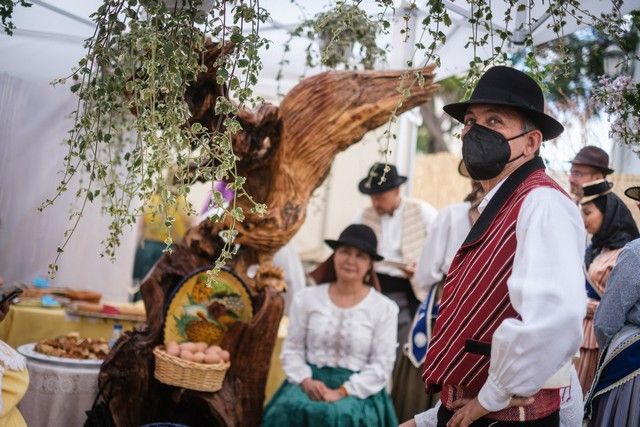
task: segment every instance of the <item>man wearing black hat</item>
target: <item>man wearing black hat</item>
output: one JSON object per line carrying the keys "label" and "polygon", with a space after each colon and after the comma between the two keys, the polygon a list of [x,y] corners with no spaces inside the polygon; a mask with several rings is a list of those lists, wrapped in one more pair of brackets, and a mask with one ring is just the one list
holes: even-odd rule
{"label": "man wearing black hat", "polygon": [[605,151],[598,147],[594,146],[585,146],[579,151],[571,162],[571,166],[569,178],[571,193],[573,193],[578,201],[582,196],[582,186],[586,183],[605,178],[609,174],[615,171],[609,168],[609,156]]}
{"label": "man wearing black hat", "polygon": [[542,141],[557,137],[563,130],[563,126],[544,112],[544,100],[541,88],[527,75],[511,67],[497,66],[485,71],[468,101],[446,105],[444,111],[464,124],[462,139],[463,160],[471,177],[479,181],[487,194],[478,207],[481,213],[456,255],[448,272],[438,316],[423,368],[423,377],[428,393],[440,391],[442,404],[438,412],[438,426],[460,426],[558,426],[562,391],[570,382],[573,356],[579,348],[586,301],[581,263],[584,252],[584,231],[579,211],[568,195],[545,172],[544,163],[538,154]]}
{"label": "man wearing black hat", "polygon": [[400,307],[398,337],[402,341],[407,337],[409,325],[423,295],[411,282],[415,271],[415,266],[431,223],[437,215],[437,210],[426,202],[402,197],[399,187],[406,182],[407,178],[399,174],[395,165],[380,163],[376,163],[371,167],[367,176],[361,180],[358,187],[360,192],[371,197],[371,206],[365,209],[354,222],[362,223],[371,227],[378,237],[378,250],[385,258],[385,263],[377,263],[376,269],[380,282],[382,293],[394,300]]}

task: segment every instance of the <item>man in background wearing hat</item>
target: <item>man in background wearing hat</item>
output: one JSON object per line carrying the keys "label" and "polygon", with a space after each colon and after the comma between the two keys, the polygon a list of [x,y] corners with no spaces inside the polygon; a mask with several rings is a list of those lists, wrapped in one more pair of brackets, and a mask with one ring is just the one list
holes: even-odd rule
{"label": "man in background wearing hat", "polygon": [[[586,301],[581,263],[584,252],[584,229],[577,207],[559,185],[546,175],[543,161],[538,155],[542,141],[557,137],[563,130],[562,124],[544,113],[544,100],[542,91],[536,82],[524,73],[509,67],[497,66],[485,71],[468,101],[446,105],[444,111],[463,124],[462,139],[463,160],[471,177],[481,182],[486,194],[478,208],[481,213],[456,255],[448,272],[434,333],[425,359],[423,377],[428,393],[440,391],[442,404],[438,412],[439,426],[506,426],[558,426],[562,393],[570,385],[571,359],[579,348]],[[406,425],[420,421],[418,417]]]}
{"label": "man in background wearing hat", "polygon": [[593,146],[585,146],[579,151],[571,162],[571,166],[569,180],[571,193],[579,200],[582,196],[582,189],[584,184],[590,182],[601,179],[614,172],[614,170],[609,168],[609,157],[607,153],[599,147]]}
{"label": "man in background wearing hat", "polygon": [[[378,251],[390,262],[376,264],[376,271],[380,280],[382,293],[396,301],[400,308],[399,324],[409,323],[418,306],[423,293],[412,285],[415,266],[431,223],[437,215],[437,209],[423,201],[403,197],[399,187],[406,182],[407,178],[398,174],[396,166],[377,163],[371,167],[367,176],[361,180],[358,187],[360,192],[371,197],[371,206],[364,209],[354,222],[366,224],[372,228],[378,237]],[[402,313],[403,308],[407,310],[404,317]],[[398,335],[402,340],[406,335]],[[384,174],[384,181],[380,180]],[[388,170],[385,174],[385,166]]]}
{"label": "man in background wearing hat", "polygon": [[[360,192],[370,196],[371,206],[366,208],[353,222],[369,225],[375,232],[378,238],[378,251],[386,260],[375,264],[375,269],[379,279],[382,293],[396,302],[400,309],[398,317],[398,339],[402,346],[407,339],[412,319],[425,293],[418,288],[413,281],[416,264],[431,224],[437,215],[436,209],[426,202],[403,197],[399,187],[406,182],[407,178],[398,174],[396,166],[377,163],[371,167],[367,176],[361,180],[358,187]],[[402,396],[402,385],[405,381],[400,377],[400,373],[394,369],[392,397],[397,409],[400,408]],[[400,345],[397,352],[396,367],[402,355]]]}

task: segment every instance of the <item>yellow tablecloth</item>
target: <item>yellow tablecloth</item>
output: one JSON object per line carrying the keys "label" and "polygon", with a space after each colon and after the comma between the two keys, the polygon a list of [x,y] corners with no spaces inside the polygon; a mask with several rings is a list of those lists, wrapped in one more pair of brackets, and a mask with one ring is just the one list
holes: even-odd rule
{"label": "yellow tablecloth", "polygon": [[[70,332],[79,332],[82,337],[107,339],[111,336],[113,325],[117,322],[122,324],[124,330],[132,330],[136,322],[126,321],[116,321],[112,319],[90,318],[65,315],[64,309],[52,309],[16,306],[12,306],[4,320],[0,324],[0,339],[15,348],[24,344],[58,336]],[[271,359],[271,363],[265,393],[265,404],[269,401],[272,396],[285,379],[285,375],[282,369],[279,358],[283,341],[287,331],[288,319],[284,316],[279,328],[277,341]]]}
{"label": "yellow tablecloth", "polygon": [[71,332],[79,332],[81,337],[110,339],[115,322],[123,325],[123,330],[132,330],[136,322],[109,319],[81,317],[79,316],[67,316],[62,308],[47,308],[25,307],[14,305],[0,325],[0,338],[14,348],[24,344],[54,337]]}

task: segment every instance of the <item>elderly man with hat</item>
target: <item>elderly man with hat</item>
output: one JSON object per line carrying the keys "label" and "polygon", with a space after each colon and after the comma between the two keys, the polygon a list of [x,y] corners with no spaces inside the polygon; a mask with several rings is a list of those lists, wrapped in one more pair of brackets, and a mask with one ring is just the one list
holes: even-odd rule
{"label": "elderly man with hat", "polygon": [[[426,292],[418,287],[413,279],[416,264],[431,224],[437,215],[437,211],[428,203],[402,196],[400,188],[407,180],[406,176],[399,175],[396,165],[377,163],[370,168],[367,176],[360,181],[358,188],[361,193],[370,196],[371,206],[366,208],[353,221],[370,226],[375,232],[378,238],[378,251],[386,260],[375,264],[375,270],[378,276],[382,293],[396,302],[399,306],[398,327],[398,338],[402,346],[407,339],[412,319]],[[397,411],[401,412],[404,396],[402,392],[407,373],[394,369],[392,397]],[[396,369],[402,355],[401,347],[397,347]]]}
{"label": "elderly man with hat", "polygon": [[609,167],[609,155],[601,148],[594,146],[585,146],[579,151],[571,162],[571,166],[569,180],[571,193],[579,200],[582,196],[582,189],[584,184],[597,180],[602,179],[615,171]]}
{"label": "elderly man with hat", "polygon": [[[586,300],[582,267],[585,237],[580,213],[570,197],[545,172],[544,163],[538,154],[542,142],[558,137],[564,126],[544,112],[544,97],[541,89],[531,77],[511,67],[497,66],[487,70],[478,82],[469,100],[444,106],[445,112],[464,124],[462,139],[463,160],[471,177],[479,181],[487,194],[478,207],[481,214],[456,254],[448,272],[433,335],[423,367],[423,377],[428,393],[440,391],[442,404],[438,412],[438,426],[558,426],[562,396],[571,382],[572,358],[579,348]],[[417,418],[406,424],[416,424]]]}

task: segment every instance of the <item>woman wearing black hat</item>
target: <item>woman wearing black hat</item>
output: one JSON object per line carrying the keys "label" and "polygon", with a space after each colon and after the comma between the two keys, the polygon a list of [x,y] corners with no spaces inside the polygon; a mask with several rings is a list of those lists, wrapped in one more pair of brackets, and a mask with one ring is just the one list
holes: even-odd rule
{"label": "woman wearing black hat", "polygon": [[[620,426],[635,427],[640,426],[640,404],[638,398],[640,394],[640,328],[640,276],[637,271],[640,264],[640,239],[635,239],[626,245],[619,255],[618,260],[609,277],[606,290],[595,314],[594,321],[595,334],[602,353],[594,382],[586,402],[586,411],[590,427]],[[640,203],[640,187],[630,187],[624,194]]]}
{"label": "woman wearing black hat", "polygon": [[624,204],[622,200],[611,191],[612,183],[602,179],[583,185],[583,197],[580,201],[585,227],[592,236],[591,245],[587,248],[585,256],[585,270],[587,274],[587,292],[588,296],[587,313],[583,323],[583,340],[580,351],[580,359],[576,366],[583,391],[586,394],[591,386],[595,373],[598,360],[599,350],[593,328],[593,317],[607,285],[608,278],[621,250],[628,242],[639,237],[638,229],[629,210]]}
{"label": "woman wearing black hat", "polygon": [[337,240],[325,240],[335,251],[326,265],[332,267],[324,270],[327,283],[303,289],[297,293],[290,308],[289,325],[281,356],[282,365],[287,378],[264,411],[263,426],[335,426],[347,424],[353,426],[386,426],[397,425],[397,419],[389,396],[385,389],[390,377],[395,358],[397,343],[396,329],[398,312],[397,305],[367,284],[374,282],[373,262],[383,258],[376,253],[377,240],[373,230],[366,225],[356,224],[347,227]]}

